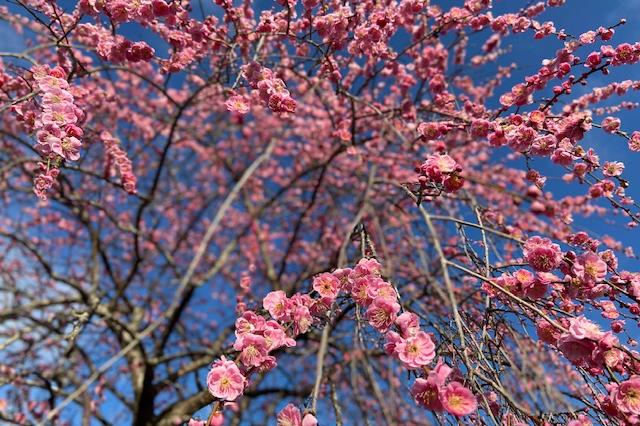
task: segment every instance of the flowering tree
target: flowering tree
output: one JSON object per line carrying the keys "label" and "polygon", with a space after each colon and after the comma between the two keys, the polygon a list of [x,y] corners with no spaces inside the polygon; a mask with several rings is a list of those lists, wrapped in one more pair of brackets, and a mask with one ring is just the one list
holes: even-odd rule
{"label": "flowering tree", "polygon": [[[623,161],[600,161],[598,149],[585,145],[589,133],[615,147],[619,160],[640,149],[640,133],[622,123],[618,113],[637,104],[616,100],[640,88],[640,82],[613,78],[610,72],[639,62],[640,45],[615,39],[621,20],[571,36],[544,18],[550,8],[563,6],[564,0],[510,2],[510,13],[494,11],[491,0],[468,0],[453,6],[430,0],[358,1],[314,0],[242,1],[130,0],[12,0],[0,8],[0,19],[25,38],[25,50],[0,53],[0,320],[0,420],[9,424],[261,425],[426,424],[640,424],[640,357],[632,337],[640,307],[640,273],[633,271],[634,250],[609,236],[640,223],[640,207],[630,196]],[[556,46],[531,74],[508,62],[510,41],[518,36],[514,50],[544,41]],[[589,217],[600,219],[598,232],[583,231]],[[596,77],[610,80],[603,88],[592,85]]]}

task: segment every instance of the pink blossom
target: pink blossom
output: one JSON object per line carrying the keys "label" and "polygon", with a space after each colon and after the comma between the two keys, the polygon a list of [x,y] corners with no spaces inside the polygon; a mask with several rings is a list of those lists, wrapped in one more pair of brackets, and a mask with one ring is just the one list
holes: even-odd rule
{"label": "pink blossom", "polygon": [[301,426],[317,426],[318,422],[316,418],[313,414],[309,413],[308,413],[303,417],[302,421]]}
{"label": "pink blossom", "polygon": [[307,306],[298,305],[294,308],[293,312],[294,334],[306,333],[309,329],[313,323],[313,319]]}
{"label": "pink blossom", "polygon": [[277,426],[302,426],[301,412],[296,406],[290,403],[286,406],[278,413],[277,418]]}
{"label": "pink blossom", "polygon": [[241,114],[247,114],[250,110],[249,104],[243,95],[234,95],[229,98],[225,103],[227,110]]}
{"label": "pink blossom", "polygon": [[602,129],[606,131],[606,132],[613,133],[619,130],[621,123],[620,119],[613,117],[607,117],[601,122]]}
{"label": "pink blossom", "polygon": [[580,279],[582,283],[591,285],[602,281],[605,279],[607,272],[607,264],[595,253],[591,252],[587,252],[577,257],[573,264],[573,273]]}
{"label": "pink blossom", "polygon": [[624,163],[620,162],[605,162],[603,166],[602,171],[605,176],[613,177],[621,175],[624,169]]}
{"label": "pink blossom", "polygon": [[612,399],[616,403],[619,410],[624,413],[630,415],[640,415],[640,377],[636,376],[621,383],[615,392]]}
{"label": "pink blossom", "polygon": [[215,397],[224,400],[233,401],[244,392],[246,380],[234,362],[228,360],[223,356],[220,360],[216,361],[213,365],[207,376],[207,381],[209,392]]}
{"label": "pink blossom", "polygon": [[266,342],[268,351],[274,350],[284,346],[288,347],[292,347],[296,345],[295,340],[287,336],[287,335],[281,325],[275,321],[267,321],[262,331],[264,337]]}
{"label": "pink blossom", "polygon": [[634,131],[631,136],[628,142],[628,146],[631,151],[636,152],[640,152],[640,131]]}
{"label": "pink blossom", "polygon": [[331,299],[335,299],[338,293],[339,288],[340,284],[339,280],[333,275],[329,273],[324,273],[317,276],[313,279],[313,289],[320,294],[321,297]]}
{"label": "pink blossom", "polygon": [[353,281],[360,277],[369,276],[374,276],[379,277],[381,274],[382,265],[374,258],[362,258],[355,267],[352,272],[349,276],[349,280]]}
{"label": "pink blossom", "polygon": [[525,242],[523,251],[525,259],[535,270],[543,272],[548,272],[558,267],[562,258],[562,253],[559,246],[553,243],[547,238],[542,238],[538,236],[535,236],[530,238]]}
{"label": "pink blossom", "polygon": [[224,422],[224,418],[222,412],[216,412],[212,414],[212,415],[209,422],[209,425],[203,425],[206,426],[223,426]]}
{"label": "pink blossom", "polygon": [[393,331],[389,331],[385,334],[386,340],[384,347],[385,353],[390,356],[396,356],[396,347],[399,343],[403,341],[403,338],[397,333]]}
{"label": "pink blossom", "polygon": [[546,343],[550,344],[555,345],[560,337],[561,334],[559,330],[550,323],[545,320],[539,320],[536,324],[536,328],[537,334],[539,339]]}
{"label": "pink blossom", "polygon": [[579,317],[570,319],[569,332],[573,338],[578,339],[584,339],[597,340],[601,338],[603,334],[598,325],[583,316]]}
{"label": "pink blossom", "polygon": [[291,304],[284,291],[278,290],[268,293],[267,295],[263,300],[263,306],[270,314],[273,318],[279,321],[291,321]]}
{"label": "pink blossom", "polygon": [[416,314],[409,312],[405,312],[398,316],[395,322],[399,328],[403,337],[407,338],[407,337],[415,335],[419,330],[419,318]]}
{"label": "pink blossom", "polygon": [[428,334],[423,331],[418,331],[416,334],[405,339],[396,344],[395,349],[401,362],[409,369],[416,369],[427,365],[435,358],[435,345]]}
{"label": "pink blossom", "polygon": [[268,347],[266,340],[263,336],[247,333],[238,337],[234,345],[234,349],[241,352],[238,358],[241,363],[246,367],[258,367],[263,363],[267,355]]}
{"label": "pink blossom", "polygon": [[477,402],[476,398],[471,391],[458,382],[452,382],[442,390],[440,397],[442,405],[446,411],[455,416],[466,416],[477,410]]}
{"label": "pink blossom", "polygon": [[416,402],[428,409],[436,411],[442,411],[443,407],[439,397],[439,389],[437,385],[428,379],[418,378],[414,383],[411,389],[411,393]]}
{"label": "pink blossom", "polygon": [[371,325],[379,331],[383,333],[387,331],[395,321],[397,313],[400,309],[400,305],[396,302],[387,298],[379,298],[374,300],[367,310],[365,316],[369,323]]}

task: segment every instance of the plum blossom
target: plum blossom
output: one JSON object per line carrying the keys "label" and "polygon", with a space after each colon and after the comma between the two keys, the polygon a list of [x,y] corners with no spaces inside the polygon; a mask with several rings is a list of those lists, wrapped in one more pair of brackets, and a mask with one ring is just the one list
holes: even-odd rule
{"label": "plum blossom", "polygon": [[419,168],[420,175],[419,180],[422,185],[431,184],[441,185],[448,192],[454,192],[460,189],[464,183],[464,179],[460,174],[462,168],[451,156],[444,154],[430,155],[427,159]]}
{"label": "plum blossom", "polygon": [[223,356],[220,360],[216,361],[213,365],[207,376],[207,383],[209,391],[214,397],[224,400],[233,401],[243,393],[246,382],[246,378],[243,376],[238,367],[233,361],[228,360]]}
{"label": "plum blossom", "polygon": [[250,107],[247,101],[244,96],[240,95],[234,95],[229,98],[225,103],[227,110],[231,112],[235,112],[242,115],[246,114],[250,111]]}
{"label": "plum blossom", "polygon": [[313,279],[313,289],[319,293],[321,297],[326,298],[332,300],[336,298],[340,285],[340,281],[332,274],[328,273],[324,273],[317,276]]}
{"label": "plum blossom", "polygon": [[414,335],[409,337],[401,341],[395,345],[395,351],[398,357],[407,369],[416,369],[428,365],[435,357],[435,345],[428,334],[423,331],[419,331]]}
{"label": "plum blossom", "polygon": [[246,334],[242,334],[236,341],[234,345],[234,349],[241,352],[238,359],[245,367],[258,367],[264,362],[268,351],[268,346],[266,340],[263,336],[248,333]]}
{"label": "plum blossom", "polygon": [[548,239],[536,236],[530,238],[525,242],[523,252],[525,260],[537,271],[544,272],[548,272],[558,267],[562,259],[562,253],[559,246]]}
{"label": "plum blossom", "polygon": [[273,318],[279,321],[287,321],[291,319],[291,304],[284,291],[279,290],[270,292],[263,300],[263,306]]}
{"label": "plum blossom", "polygon": [[369,323],[381,333],[385,332],[389,329],[396,319],[397,313],[400,309],[400,305],[395,301],[384,298],[376,298],[366,311],[365,316]]}
{"label": "plum blossom", "polygon": [[278,413],[277,418],[277,426],[302,426],[301,414],[300,410],[295,405],[290,403],[286,406]]}
{"label": "plum blossom", "polygon": [[605,162],[602,169],[604,175],[610,177],[620,176],[622,173],[624,169],[624,163],[620,162]]}
{"label": "plum blossom", "polygon": [[436,366],[429,373],[426,379],[422,378],[417,378],[411,390],[412,395],[418,404],[435,411],[443,411],[443,406],[441,400],[441,396],[440,391],[444,386],[448,378],[453,370],[441,360],[439,360]]}
{"label": "plum blossom", "polygon": [[451,414],[459,417],[471,414],[477,410],[477,402],[476,398],[471,391],[458,382],[453,381],[441,391],[440,399],[444,409]]}
{"label": "plum blossom", "polygon": [[621,383],[613,393],[612,398],[618,409],[623,413],[627,415],[633,415],[637,416],[640,415],[640,376],[635,376]]}
{"label": "plum blossom", "polygon": [[607,272],[607,263],[599,257],[596,253],[591,252],[587,252],[577,257],[573,264],[573,271],[575,275],[583,284],[592,285],[602,281],[605,279]]}

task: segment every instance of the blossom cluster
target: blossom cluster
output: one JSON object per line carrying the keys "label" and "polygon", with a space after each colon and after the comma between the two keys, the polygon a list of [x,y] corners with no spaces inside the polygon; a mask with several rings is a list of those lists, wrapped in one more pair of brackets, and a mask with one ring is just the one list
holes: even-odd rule
{"label": "blossom cluster", "polygon": [[163,0],[138,0],[134,2],[119,0],[104,1],[88,0],[80,0],[78,3],[78,9],[87,14],[95,16],[102,12],[106,13],[110,18],[119,23],[135,20],[142,22],[150,21],[155,18],[167,16],[172,10],[172,6]]}
{"label": "blossom cluster", "polygon": [[104,28],[88,23],[78,24],[78,35],[82,40],[86,44],[94,47],[97,54],[101,59],[115,63],[124,63],[126,60],[133,63],[138,62],[147,62],[154,58],[155,50],[144,41],[133,42],[120,35],[114,35],[109,31]]}
{"label": "blossom cluster", "polygon": [[[416,314],[409,312],[400,313],[401,307],[398,301],[399,296],[394,286],[382,278],[380,262],[372,258],[362,258],[354,268],[344,268],[315,276],[312,282],[312,293],[297,293],[289,297],[281,290],[272,291],[263,298],[262,306],[272,319],[267,319],[254,311],[245,309],[235,323],[235,341],[233,348],[236,352],[235,361],[223,357],[214,363],[207,377],[208,389],[213,396],[221,400],[232,401],[242,394],[253,372],[263,372],[273,369],[277,364],[273,351],[296,345],[295,336],[307,332],[314,324],[318,324],[324,319],[341,293],[347,295],[365,312],[364,317],[372,328],[385,335],[384,349],[386,354],[396,359],[408,370],[421,370],[429,365],[435,357],[435,345],[430,335],[420,329],[419,318]],[[456,416],[468,415],[476,409],[477,403],[471,391],[455,380],[445,386],[448,373],[435,383],[437,391],[441,393],[444,409]],[[279,424],[307,424],[295,406],[288,406],[279,414]],[[440,365],[441,371],[453,371],[448,367]],[[423,405],[424,397],[416,397],[417,402]],[[418,388],[425,379],[418,379]]]}
{"label": "blossom cluster", "polygon": [[460,175],[462,168],[453,158],[446,154],[435,154],[429,156],[423,164],[418,168],[419,174],[418,180],[423,188],[434,187],[439,190],[443,190],[447,192],[455,192],[462,188],[465,182],[464,178]]}
{"label": "blossom cluster", "polygon": [[296,109],[296,102],[291,96],[283,80],[277,77],[269,68],[263,67],[256,62],[252,62],[242,67],[242,73],[244,77],[248,82],[254,93],[260,101],[274,112],[286,112],[293,113]]}
{"label": "blossom cluster", "polygon": [[105,146],[105,150],[108,156],[109,160],[113,160],[120,173],[123,187],[128,193],[133,194],[137,193],[137,179],[133,172],[132,162],[128,157],[126,152],[119,146],[119,141],[106,131],[100,133],[100,138]]}
{"label": "blossom cluster", "polygon": [[606,367],[621,374],[625,372],[631,359],[626,353],[619,348],[619,341],[611,331],[603,332],[598,325],[582,316],[562,321],[567,330],[563,332],[555,326],[544,320],[539,320],[536,325],[537,334],[543,342],[556,346],[565,357],[576,366],[584,368],[592,374],[601,374]]}
{"label": "blossom cluster", "polygon": [[438,412],[445,411],[456,416],[465,416],[474,412],[477,408],[477,400],[473,393],[468,389],[459,381],[451,379],[447,385],[448,379],[455,374],[452,368],[439,360],[436,366],[431,370],[426,378],[417,378],[411,389],[411,393],[417,403],[431,410]]}
{"label": "blossom cluster", "polygon": [[558,244],[552,243],[551,239],[535,236],[530,238],[525,242],[523,251],[524,257],[527,262],[534,270],[542,272],[548,272],[557,268],[562,260],[562,252]]}
{"label": "blossom cluster", "polygon": [[34,191],[39,198],[45,200],[47,191],[52,187],[59,172],[58,166],[64,161],[76,161],[80,158],[81,138],[84,132],[78,124],[84,119],[84,113],[74,102],[74,97],[70,90],[70,86],[66,79],[66,71],[59,66],[52,69],[45,67],[35,67],[32,71],[34,80],[41,96],[40,109],[36,115],[33,125],[37,140],[36,149],[41,155],[44,161],[38,165],[39,171],[34,180]]}

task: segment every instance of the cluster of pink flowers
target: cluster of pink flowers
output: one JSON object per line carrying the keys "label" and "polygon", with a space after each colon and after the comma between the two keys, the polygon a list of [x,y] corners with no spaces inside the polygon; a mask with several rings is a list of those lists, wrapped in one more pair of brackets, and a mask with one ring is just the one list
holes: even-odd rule
{"label": "cluster of pink flowers", "polygon": [[163,0],[139,0],[135,1],[113,0],[108,1],[92,0],[79,0],[78,9],[87,14],[95,16],[102,12],[106,13],[110,18],[119,23],[135,20],[141,22],[147,22],[152,20],[157,17],[167,16],[172,10],[172,6]]}
{"label": "cluster of pink flowers", "polygon": [[278,413],[277,418],[277,426],[317,426],[318,422],[315,416],[311,413],[307,413],[303,416],[299,408],[292,404],[288,404]]}
{"label": "cluster of pink flowers", "polygon": [[217,368],[218,373],[212,376],[211,371],[208,378],[208,384],[209,390],[214,397],[230,401],[234,400],[242,393],[250,375],[255,371],[267,371],[274,368],[277,364],[276,359],[271,353],[279,348],[296,346],[295,340],[286,333],[289,329],[293,336],[307,332],[313,321],[310,308],[316,313],[327,311],[313,309],[315,302],[308,294],[295,294],[290,298],[282,291],[272,291],[263,300],[263,306],[273,319],[268,320],[251,310],[245,310],[235,323],[235,333],[236,339],[233,347],[238,353],[235,362],[226,360],[222,363],[215,363],[212,371]]}
{"label": "cluster of pink flowers", "polygon": [[246,379],[234,361],[227,360],[223,355],[220,360],[216,361],[213,365],[207,376],[207,383],[210,393],[217,398],[228,401],[234,400],[243,393],[246,383]]}
{"label": "cluster of pink flowers", "polygon": [[411,393],[417,403],[429,409],[437,412],[446,411],[455,416],[465,416],[471,414],[477,410],[477,400],[473,393],[458,380],[452,380],[447,384],[448,378],[454,373],[452,368],[447,365],[440,360],[434,368],[428,374],[427,378],[417,378],[411,389]]}
{"label": "cluster of pink flowers", "polygon": [[[273,318],[268,320],[251,310],[244,310],[235,323],[235,342],[233,347],[237,354],[234,362],[223,358],[214,364],[207,378],[208,387],[211,394],[221,400],[232,401],[242,394],[251,374],[256,371],[264,372],[273,369],[277,364],[273,352],[279,348],[296,346],[295,337],[308,331],[313,324],[322,322],[341,292],[351,297],[359,307],[365,309],[365,317],[369,324],[380,333],[385,333],[386,341],[384,347],[386,353],[400,362],[408,370],[419,370],[429,365],[435,357],[435,345],[430,335],[420,329],[418,316],[409,312],[399,313],[401,309],[395,287],[381,277],[381,265],[376,259],[362,258],[354,268],[344,268],[315,276],[312,282],[312,292],[307,294],[297,293],[289,297],[281,290],[272,291],[265,296],[262,302],[263,308]],[[476,409],[475,396],[456,380],[444,387],[448,372],[438,386],[445,409],[456,416],[466,415]],[[302,417],[296,406],[288,405],[278,416],[279,425],[314,425],[315,417],[308,415]]]}
{"label": "cluster of pink flowers", "polygon": [[585,368],[595,375],[602,372],[605,366],[621,373],[625,371],[625,365],[629,360],[628,355],[619,349],[619,342],[612,332],[603,332],[598,325],[582,316],[563,321],[568,328],[566,332],[562,333],[546,321],[539,321],[536,325],[538,335],[542,341],[556,346],[568,360],[577,366]]}
{"label": "cluster of pink flowers", "polygon": [[451,156],[444,154],[435,154],[429,156],[425,162],[418,168],[419,174],[418,180],[423,188],[431,187],[435,186],[439,190],[441,189],[447,192],[455,192],[463,187],[465,180],[460,174],[462,168]]}
{"label": "cluster of pink flowers", "polygon": [[[518,269],[514,274],[504,273],[499,277],[494,280],[496,284],[503,288],[508,290],[513,294],[519,297],[525,296],[532,300],[536,300],[544,297],[551,283],[559,279],[552,274],[544,272],[538,272],[534,274],[530,271],[525,269]],[[501,292],[496,292],[491,285],[484,285],[483,288],[492,295],[502,296]]]}
{"label": "cluster of pink flowers", "polygon": [[374,57],[386,58],[391,56],[392,52],[388,47],[388,39],[396,32],[396,26],[394,23],[394,16],[388,10],[380,9],[371,14],[369,20],[360,25],[354,29],[354,38],[348,48],[349,53],[356,55],[360,55],[364,54]]}
{"label": "cluster of pink flowers", "polygon": [[549,272],[558,267],[563,257],[560,247],[547,238],[543,238],[538,236],[535,236],[530,238],[525,242],[523,252],[526,261],[534,270],[541,272]]}
{"label": "cluster of pink flowers", "polygon": [[128,157],[126,152],[119,146],[119,141],[106,131],[100,133],[100,138],[105,146],[105,150],[108,156],[108,161],[114,161],[120,173],[122,184],[124,188],[128,193],[133,194],[137,193],[137,179],[133,172],[132,163]]}
{"label": "cluster of pink flowers", "polygon": [[242,71],[243,75],[253,89],[253,93],[259,98],[262,103],[266,105],[274,112],[287,112],[291,113],[295,112],[296,106],[296,102],[291,96],[283,80],[277,77],[269,68],[263,67],[256,62],[252,62],[242,67]]}
{"label": "cluster of pink flowers", "polygon": [[411,370],[421,368],[431,363],[435,357],[435,345],[430,335],[420,329],[418,316],[412,313],[406,312],[398,316],[395,323],[400,333],[393,331],[386,332],[386,337],[385,352],[401,361],[404,367]]}
{"label": "cluster of pink flowers", "polygon": [[47,200],[46,192],[53,187],[58,175],[59,175],[60,171],[57,167],[48,165],[40,162],[38,164],[39,173],[35,176],[34,181],[34,193],[42,200]]}
{"label": "cluster of pink flowers", "polygon": [[43,67],[32,70],[34,79],[42,95],[41,102],[42,113],[35,121],[38,142],[36,148],[45,158],[53,160],[65,159],[71,161],[76,161],[80,158],[79,151],[81,144],[79,138],[83,133],[81,128],[75,125],[84,118],[84,113],[74,103],[74,98],[69,89],[69,84],[65,78],[66,72],[59,67],[49,70]]}
{"label": "cluster of pink flowers", "polygon": [[314,21],[315,28],[323,39],[323,41],[329,43],[332,48],[341,49],[348,35],[349,21],[349,17],[353,15],[353,12],[350,7],[341,5],[335,12],[325,14],[317,17]]}
{"label": "cluster of pink flowers", "polygon": [[42,156],[46,163],[39,163],[39,171],[34,180],[34,191],[39,198],[45,200],[47,191],[52,187],[59,172],[58,167],[62,161],[77,161],[80,157],[82,130],[78,125],[84,118],[84,112],[74,104],[74,97],[69,88],[69,84],[65,78],[67,73],[60,67],[49,69],[45,67],[36,67],[32,70],[34,79],[41,94],[40,110],[33,123],[33,128],[36,132],[37,143],[35,148]]}
{"label": "cluster of pink flowers", "polygon": [[120,35],[114,35],[109,31],[99,26],[87,23],[83,23],[78,26],[78,34],[84,42],[91,46],[95,47],[96,52],[101,59],[116,63],[122,63],[126,61],[133,62],[147,62],[154,58],[155,50],[144,41],[133,42]]}

